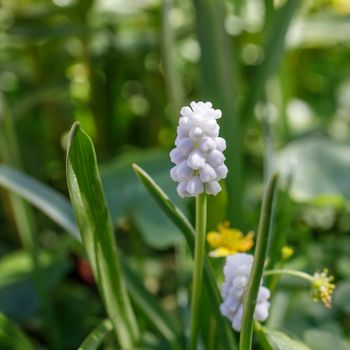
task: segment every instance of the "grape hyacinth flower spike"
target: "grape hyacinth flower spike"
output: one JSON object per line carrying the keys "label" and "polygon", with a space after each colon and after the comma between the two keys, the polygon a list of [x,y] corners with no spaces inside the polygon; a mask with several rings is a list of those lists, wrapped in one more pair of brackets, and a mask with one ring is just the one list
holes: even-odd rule
{"label": "grape hyacinth flower spike", "polygon": [[202,193],[212,195],[216,195],[221,191],[220,180],[226,178],[228,170],[224,163],[225,159],[223,152],[226,148],[226,143],[224,139],[219,136],[219,126],[216,120],[222,117],[220,109],[213,109],[211,102],[191,102],[190,106],[183,107],[180,112],[179,124],[177,130],[177,137],[175,141],[175,147],[170,153],[171,161],[176,164],[171,170],[170,174],[173,180],[179,183],[177,187],[178,194],[182,197],[196,196]]}

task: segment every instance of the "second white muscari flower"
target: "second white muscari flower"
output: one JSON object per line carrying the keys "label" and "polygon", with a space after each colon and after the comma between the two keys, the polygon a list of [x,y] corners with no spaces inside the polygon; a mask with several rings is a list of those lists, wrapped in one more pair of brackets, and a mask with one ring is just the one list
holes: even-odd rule
{"label": "second white muscari flower", "polygon": [[[220,307],[221,314],[230,320],[233,329],[239,332],[241,329],[241,325],[243,313],[243,300],[251,271],[253,262],[253,255],[243,253],[239,253],[227,257],[224,269],[225,280],[222,286],[222,290],[221,290],[223,301]],[[268,288],[260,285],[254,315],[254,320],[265,321],[268,317],[270,304],[268,300],[270,296],[270,292]]]}
{"label": "second white muscari flower", "polygon": [[191,102],[190,107],[186,106],[181,109],[179,123],[177,130],[177,137],[175,141],[175,147],[170,153],[171,161],[175,164],[170,173],[173,180],[179,183],[177,189],[178,194],[182,197],[196,196],[204,192],[211,195],[216,195],[221,191],[220,180],[226,177],[228,170],[224,163],[225,159],[223,152],[226,148],[226,143],[224,139],[219,136],[219,126],[216,120],[222,117],[220,109],[213,109],[211,102]]}

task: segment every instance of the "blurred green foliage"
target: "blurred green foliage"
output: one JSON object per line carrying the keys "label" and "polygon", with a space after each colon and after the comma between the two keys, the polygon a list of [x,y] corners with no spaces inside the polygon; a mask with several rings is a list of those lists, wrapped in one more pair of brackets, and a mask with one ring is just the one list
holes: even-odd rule
{"label": "blurred green foliage", "polygon": [[[191,265],[181,234],[156,205],[139,183],[130,166],[134,161],[142,165],[192,220],[193,203],[179,200],[169,176],[170,162],[167,154],[174,141],[179,107],[192,100],[211,99],[215,107],[223,109],[222,130],[228,144],[227,157],[231,175],[222,196],[210,200],[209,229],[214,229],[218,222],[227,219],[242,230],[256,229],[263,183],[275,168],[281,170],[282,184],[278,198],[274,229],[281,238],[279,245],[288,244],[295,248],[295,255],[285,266],[312,271],[328,266],[336,281],[333,309],[329,311],[311,302],[307,291],[293,279],[283,278],[276,288],[269,325],[303,341],[312,349],[349,349],[350,333],[350,189],[350,44],[350,6],[348,0],[273,1],[241,0],[163,0],[0,0],[0,161],[16,168],[67,196],[64,161],[69,128],[77,120],[93,139],[101,168],[102,180],[120,246],[128,261],[143,279],[144,285],[174,317],[183,321],[188,313],[186,292],[191,274]],[[76,349],[86,335],[105,315],[97,291],[80,245],[66,233],[74,225],[68,222],[61,228],[36,209],[29,208],[2,188],[0,194],[0,311],[7,316],[0,316],[0,341],[8,342],[2,331],[8,327],[15,335],[19,331],[12,321],[17,323],[37,349],[54,349],[55,336],[45,322],[51,319],[61,341],[59,349]],[[46,197],[39,208],[50,208],[50,202],[66,204],[16,174],[5,172],[1,164],[0,185],[16,188],[18,193],[27,188],[33,191],[25,198]],[[138,320],[151,348],[163,348],[162,338],[155,335],[154,329],[137,305]],[[8,349],[21,349],[29,341],[22,335]],[[108,338],[104,348],[113,349],[113,340]],[[40,277],[46,287],[40,288]]]}

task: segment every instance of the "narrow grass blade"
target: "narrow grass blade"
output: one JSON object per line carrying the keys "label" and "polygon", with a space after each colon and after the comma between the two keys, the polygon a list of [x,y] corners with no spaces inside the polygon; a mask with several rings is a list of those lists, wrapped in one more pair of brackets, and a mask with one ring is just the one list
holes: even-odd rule
{"label": "narrow grass blade", "polygon": [[249,119],[251,119],[255,106],[261,96],[267,80],[270,76],[277,69],[283,53],[285,41],[285,37],[291,21],[296,10],[298,8],[299,0],[288,0],[285,5],[273,14],[268,30],[264,46],[265,58],[254,74],[254,79],[251,84],[253,88],[249,90],[246,98],[243,103],[241,112],[239,113],[241,122],[246,125]]}
{"label": "narrow grass blade", "polygon": [[[167,195],[142,168],[135,164],[134,163],[133,169],[147,190],[168,216],[179,228],[183,234],[191,251],[192,255],[194,254],[194,244],[195,232],[193,227],[183,213],[175,206]],[[220,294],[217,285],[215,278],[207,258],[205,258],[204,267],[204,279],[205,289],[209,296],[209,300],[211,301],[211,312],[217,320],[218,328],[221,333],[222,344],[225,349],[237,349],[233,334],[228,322],[222,317],[219,311],[219,306],[221,302]]]}
{"label": "narrow grass blade", "polygon": [[240,350],[250,350],[252,345],[253,319],[254,312],[261,281],[263,274],[269,238],[270,234],[274,195],[277,182],[278,175],[274,174],[270,180],[265,191],[262,203],[258,232],[253,264],[249,279],[247,290],[244,300],[242,324],[242,328],[240,338]]}
{"label": "narrow grass blade", "polygon": [[29,339],[18,326],[4,315],[5,314],[0,313],[0,348],[3,349],[26,350],[35,350],[35,347],[31,343]]}
{"label": "narrow grass blade", "polygon": [[72,234],[75,238],[79,238],[79,234],[73,215],[72,209],[69,203],[63,195],[47,186],[47,185],[19,171],[5,165],[0,165],[0,186],[1,186],[17,194],[29,202],[43,212],[61,227],[68,232]]}
{"label": "narrow grass blade", "polygon": [[131,307],[122,275],[112,223],[105,199],[97,166],[95,151],[91,140],[86,133],[80,129],[79,123],[75,123],[71,130],[67,152],[67,162],[66,167],[68,187],[74,212],[80,232],[83,244],[89,259],[109,316],[113,324],[120,345],[128,350],[138,342],[138,328],[135,316]]}
{"label": "narrow grass blade", "polygon": [[95,350],[99,349],[99,347],[107,337],[109,335],[110,335],[113,330],[113,326],[112,322],[108,319],[104,320],[93,329],[91,333],[90,332],[79,347],[78,350]]}

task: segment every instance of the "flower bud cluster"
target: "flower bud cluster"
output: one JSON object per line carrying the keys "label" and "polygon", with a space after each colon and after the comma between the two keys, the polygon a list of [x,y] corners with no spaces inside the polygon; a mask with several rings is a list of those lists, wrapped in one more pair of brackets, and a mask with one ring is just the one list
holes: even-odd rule
{"label": "flower bud cluster", "polygon": [[224,163],[225,159],[223,152],[226,148],[226,143],[224,139],[219,136],[219,126],[216,120],[222,117],[220,109],[213,109],[211,102],[191,102],[190,107],[186,106],[181,109],[179,123],[177,130],[177,137],[175,141],[175,147],[170,153],[171,161],[176,164],[171,170],[170,174],[173,180],[179,183],[177,189],[178,194],[182,197],[196,196],[204,192],[211,195],[215,195],[221,191],[221,187],[218,181],[226,177],[228,170]]}
{"label": "flower bud cluster", "polygon": [[[227,257],[224,269],[225,280],[222,286],[222,292],[223,302],[220,307],[221,314],[230,320],[233,329],[239,332],[241,329],[241,324],[243,313],[243,299],[246,292],[246,289],[253,262],[253,256],[245,253],[239,253]],[[255,320],[264,321],[268,318],[270,304],[268,300],[270,296],[270,290],[263,286],[260,286],[257,299],[254,315]]]}

